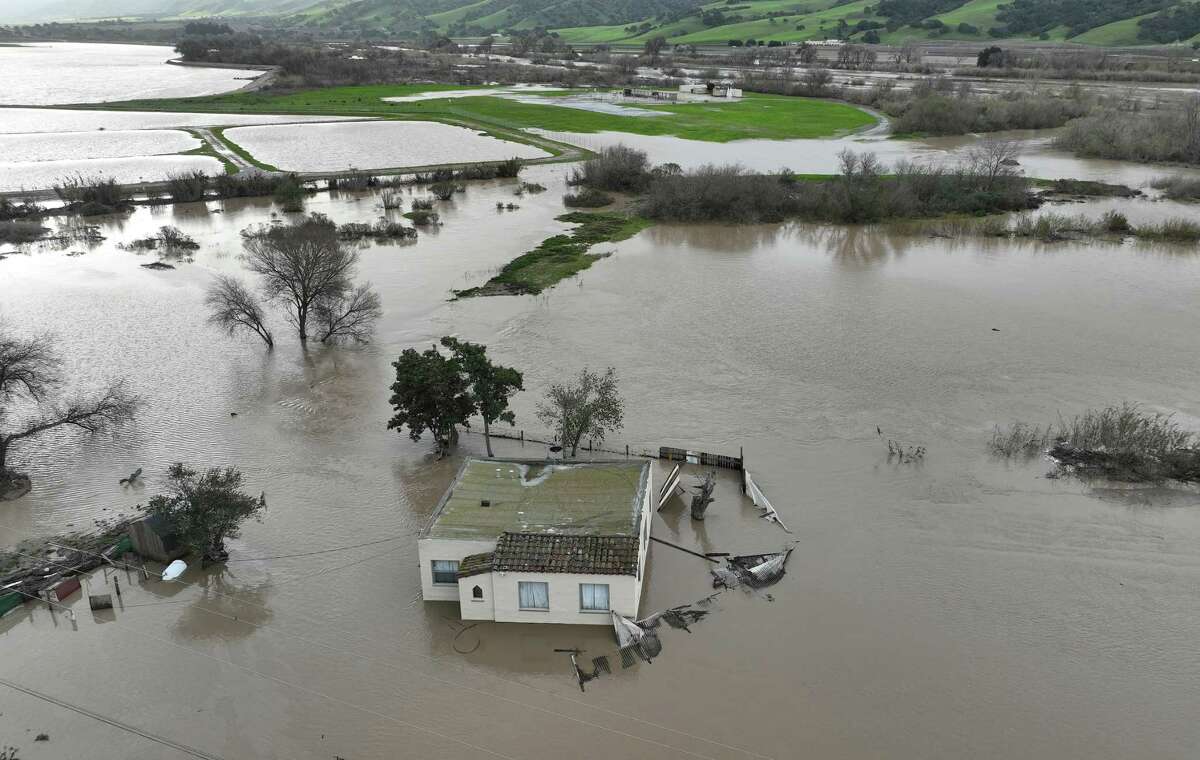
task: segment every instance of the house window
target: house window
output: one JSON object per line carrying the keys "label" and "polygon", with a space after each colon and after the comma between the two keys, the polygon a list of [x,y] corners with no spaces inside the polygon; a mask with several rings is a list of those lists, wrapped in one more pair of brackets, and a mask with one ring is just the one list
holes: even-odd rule
{"label": "house window", "polygon": [[528,582],[518,581],[519,603],[520,609],[539,610],[549,610],[548,583],[544,582]]}
{"label": "house window", "polygon": [[450,560],[432,560],[432,578],[434,584],[451,584],[456,585],[458,580],[457,575],[458,574],[459,562]]}
{"label": "house window", "polygon": [[596,584],[580,583],[580,610],[588,612],[606,612],[610,610],[609,597],[609,584]]}
{"label": "house window", "polygon": [[477,585],[472,588],[472,598],[475,600],[481,600],[484,598],[483,589]]}

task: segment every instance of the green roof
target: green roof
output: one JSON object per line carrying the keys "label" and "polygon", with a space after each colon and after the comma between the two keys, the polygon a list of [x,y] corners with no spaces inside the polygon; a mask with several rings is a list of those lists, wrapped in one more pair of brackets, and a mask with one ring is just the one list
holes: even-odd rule
{"label": "green roof", "polygon": [[468,459],[455,480],[422,537],[473,540],[497,539],[506,532],[577,535],[637,535],[639,531],[640,509],[649,478],[649,463],[637,461],[615,461],[557,464],[544,461]]}

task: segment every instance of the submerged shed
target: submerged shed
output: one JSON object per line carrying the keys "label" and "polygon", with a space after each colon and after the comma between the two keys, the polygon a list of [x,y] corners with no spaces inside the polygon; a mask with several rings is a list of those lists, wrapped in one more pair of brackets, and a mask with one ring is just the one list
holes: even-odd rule
{"label": "submerged shed", "polygon": [[160,518],[151,516],[131,522],[128,529],[134,552],[142,557],[168,563],[187,554],[189,550],[181,542],[173,528]]}

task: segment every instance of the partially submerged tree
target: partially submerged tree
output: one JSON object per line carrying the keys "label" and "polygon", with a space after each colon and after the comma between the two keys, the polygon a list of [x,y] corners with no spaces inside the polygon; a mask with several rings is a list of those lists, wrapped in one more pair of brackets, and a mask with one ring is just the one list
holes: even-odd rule
{"label": "partially submerged tree", "polygon": [[293,224],[270,227],[246,234],[245,246],[248,268],[263,278],[263,290],[268,299],[280,302],[285,306],[288,320],[297,330],[301,340],[306,341],[309,336],[310,319],[315,317],[324,324],[320,340],[348,337],[364,340],[379,313],[378,299],[367,286],[354,286],[353,279],[358,260],[358,254],[338,238],[336,225],[323,215],[313,214]]}
{"label": "partially submerged tree", "polygon": [[192,469],[180,462],[169,467],[167,492],[153,497],[143,509],[147,515],[161,519],[175,531],[182,543],[201,556],[202,566],[212,562],[223,562],[228,556],[224,543],[227,538],[237,538],[240,534],[241,526],[248,518],[260,519],[266,507],[265,494],[254,497],[242,491],[243,474],[235,468],[212,468],[202,472]]}
{"label": "partially submerged tree", "polygon": [[471,399],[476,411],[483,420],[486,452],[489,458],[493,456],[490,438],[490,426],[501,420],[511,425],[515,424],[515,415],[508,407],[510,397],[517,392],[524,390],[522,373],[512,368],[493,364],[486,354],[486,346],[448,337],[442,337],[441,344],[450,350],[459,363],[469,383]]}
{"label": "partially submerged tree", "polygon": [[258,298],[241,280],[229,275],[218,275],[207,290],[205,302],[211,311],[207,321],[231,334],[241,329],[249,330],[261,337],[269,348],[274,346],[273,336],[266,324],[264,312]]}
{"label": "partially submerged tree", "polygon": [[318,299],[314,305],[313,314],[320,333],[319,340],[323,343],[338,342],[347,340],[362,343],[367,342],[382,311],[380,299],[368,283],[359,285],[350,290]]}
{"label": "partially submerged tree", "polygon": [[393,365],[396,371],[396,379],[391,388],[393,394],[389,400],[396,412],[388,423],[388,429],[407,427],[411,440],[418,441],[426,430],[434,435],[437,454],[443,457],[458,440],[457,425],[469,426],[469,420],[475,409],[470,390],[461,362],[455,357],[446,357],[434,346],[421,353],[407,348]]}
{"label": "partially submerged tree", "polygon": [[52,398],[62,385],[61,362],[54,349],[53,339],[47,335],[22,338],[13,335],[0,323],[0,497],[18,482],[27,487],[27,479],[10,470],[9,455],[14,445],[57,428],[72,428],[95,434],[132,419],[139,403],[138,399],[126,391],[123,381],[115,381],[93,393],[80,393],[56,400]]}
{"label": "partially submerged tree", "polygon": [[581,440],[586,436],[595,441],[602,441],[607,433],[622,428],[624,404],[618,393],[616,371],[611,367],[602,375],[584,368],[573,383],[552,385],[537,413],[540,419],[554,429],[559,441],[565,448],[569,447],[572,457],[576,456]]}

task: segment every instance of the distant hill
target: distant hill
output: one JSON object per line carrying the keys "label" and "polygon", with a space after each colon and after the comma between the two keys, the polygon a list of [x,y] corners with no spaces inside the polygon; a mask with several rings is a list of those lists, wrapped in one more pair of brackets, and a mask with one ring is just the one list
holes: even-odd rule
{"label": "distant hill", "polygon": [[660,34],[673,43],[718,44],[746,40],[787,42],[834,38],[894,44],[939,39],[989,41],[993,39],[1038,39],[1110,46],[1186,42],[1200,40],[1200,0],[480,0],[0,0],[0,22],[103,18],[188,18],[216,16],[269,19],[273,22],[345,34],[402,34],[433,30],[456,37],[543,27],[555,30],[568,42],[638,44]]}

